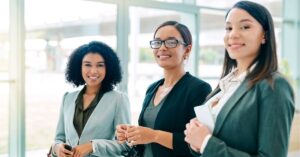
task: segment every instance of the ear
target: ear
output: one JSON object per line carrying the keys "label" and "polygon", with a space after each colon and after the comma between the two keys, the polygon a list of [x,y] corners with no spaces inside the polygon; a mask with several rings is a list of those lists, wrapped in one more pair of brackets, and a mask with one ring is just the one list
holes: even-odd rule
{"label": "ear", "polygon": [[191,51],[192,45],[189,45],[185,47],[185,51],[183,56],[185,60],[186,59],[189,57]]}
{"label": "ear", "polygon": [[262,39],[261,44],[265,44],[266,42],[266,32],[265,32],[262,37]]}

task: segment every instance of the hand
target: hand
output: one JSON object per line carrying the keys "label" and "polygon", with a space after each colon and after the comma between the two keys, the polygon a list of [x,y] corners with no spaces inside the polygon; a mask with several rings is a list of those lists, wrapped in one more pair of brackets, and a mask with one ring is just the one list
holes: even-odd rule
{"label": "hand", "polygon": [[127,138],[126,135],[127,131],[127,127],[129,127],[125,124],[119,124],[121,125],[117,125],[115,134],[117,138],[118,142],[118,143],[123,144],[125,141],[126,143]]}
{"label": "hand", "polygon": [[56,144],[54,147],[56,153],[58,157],[72,157],[73,156],[73,152],[68,150],[64,148],[65,144],[63,143],[59,144]]}
{"label": "hand", "polygon": [[211,134],[211,132],[208,127],[200,122],[195,118],[191,120],[190,123],[186,124],[186,130],[184,132],[186,136],[185,139],[186,142],[190,144],[192,149],[198,152],[200,151],[202,144],[204,140],[207,135]]}
{"label": "hand", "polygon": [[195,146],[191,145],[190,144],[190,148],[194,151],[198,153],[200,153],[200,149],[197,149]]}
{"label": "hand", "polygon": [[131,127],[127,129],[127,136],[128,140],[131,145],[146,144],[154,142],[156,137],[156,131],[152,129],[146,127],[136,126],[131,126]]}
{"label": "hand", "polygon": [[75,147],[73,149],[74,154],[73,157],[84,157],[90,153],[94,152],[93,151],[92,142],[90,142],[88,143],[82,144]]}

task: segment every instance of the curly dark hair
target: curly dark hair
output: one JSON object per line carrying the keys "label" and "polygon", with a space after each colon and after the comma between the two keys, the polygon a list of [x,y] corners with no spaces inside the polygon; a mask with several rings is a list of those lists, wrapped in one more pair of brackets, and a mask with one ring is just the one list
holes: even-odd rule
{"label": "curly dark hair", "polygon": [[107,92],[112,90],[116,84],[120,82],[122,78],[122,74],[120,65],[120,61],[118,57],[112,48],[105,44],[106,43],[96,41],[92,41],[92,42],[83,45],[74,50],[70,56],[69,55],[69,60],[67,64],[67,68],[65,72],[66,81],[72,84],[77,87],[85,84],[85,82],[82,76],[81,69],[82,71],[82,61],[85,55],[90,54],[88,53],[98,54],[102,56],[105,62],[106,72],[105,78],[102,82],[101,88],[102,92]]}

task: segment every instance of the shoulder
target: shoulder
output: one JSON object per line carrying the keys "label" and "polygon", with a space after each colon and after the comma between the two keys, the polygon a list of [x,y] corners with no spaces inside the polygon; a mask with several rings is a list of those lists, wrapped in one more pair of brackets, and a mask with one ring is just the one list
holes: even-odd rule
{"label": "shoulder", "polygon": [[64,99],[66,100],[69,99],[67,100],[71,99],[72,99],[72,100],[77,98],[79,94],[82,89],[78,89],[80,90],[70,91],[65,93],[64,95]]}
{"label": "shoulder", "polygon": [[149,85],[148,89],[147,87],[147,92],[146,93],[153,91],[156,87],[162,83],[163,79],[161,79]]}
{"label": "shoulder", "polygon": [[116,99],[121,99],[128,98],[127,94],[126,94],[123,92],[116,90],[113,90],[109,91],[103,94],[107,97],[110,97]]}
{"label": "shoulder", "polygon": [[188,73],[187,72],[186,77],[184,81],[184,85],[192,89],[196,89],[202,91],[200,90],[209,91],[210,93],[211,89],[211,86],[206,82]]}
{"label": "shoulder", "polygon": [[272,75],[270,79],[265,79],[261,81],[258,82],[256,86],[257,86],[263,98],[264,97],[270,95],[278,95],[278,96],[287,98],[294,99],[294,94],[293,89],[288,80],[281,74],[277,72]]}
{"label": "shoulder", "polygon": [[291,85],[290,84],[286,78],[281,74],[277,72],[278,73],[274,73],[269,79],[265,79],[263,80],[258,82],[257,84],[259,88],[266,90],[274,90],[279,89],[286,88],[290,90],[292,89]]}

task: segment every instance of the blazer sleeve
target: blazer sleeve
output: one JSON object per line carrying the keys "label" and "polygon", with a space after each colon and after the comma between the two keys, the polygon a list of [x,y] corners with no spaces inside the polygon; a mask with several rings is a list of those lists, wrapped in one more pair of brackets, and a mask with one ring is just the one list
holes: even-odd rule
{"label": "blazer sleeve", "polygon": [[68,92],[66,92],[63,97],[62,103],[60,108],[59,119],[57,125],[55,137],[55,141],[53,145],[52,146],[52,152],[51,152],[53,156],[55,156],[54,153],[55,155],[54,150],[55,152],[54,147],[56,144],[65,143],[66,137],[65,138],[65,133],[64,116],[64,110],[65,100],[68,94]]}
{"label": "blazer sleeve", "polygon": [[213,156],[216,157],[249,157],[253,156],[258,157],[286,157],[288,152],[289,135],[290,133],[291,125],[294,113],[294,102],[293,93],[291,88],[287,81],[282,78],[277,78],[274,82],[274,88],[271,87],[266,83],[260,86],[261,92],[257,94],[259,101],[258,113],[259,117],[258,124],[258,135],[257,139],[258,143],[257,154],[249,154],[245,152],[227,146],[225,142],[220,139],[216,137],[212,136],[207,145],[204,151],[202,156],[205,157]]}
{"label": "blazer sleeve", "polygon": [[62,105],[61,106],[60,111],[59,118],[56,131],[55,140],[55,144],[64,143],[65,143],[65,139],[66,139],[65,135],[65,131],[64,116],[64,112],[65,100],[68,94],[69,93],[65,93],[63,97]]}
{"label": "blazer sleeve", "polygon": [[[116,140],[98,139],[94,139],[96,140],[92,140],[93,150],[94,150],[93,155],[100,156],[120,156],[122,151],[123,151],[129,148],[128,147],[126,144],[119,144]],[[130,109],[129,100],[127,96],[125,94],[121,93],[117,96],[117,100],[116,109],[114,115],[114,127],[112,131],[114,134],[116,126],[119,124],[130,124],[131,119],[130,114]]]}
{"label": "blazer sleeve", "polygon": [[[184,115],[186,119],[186,123],[190,122],[188,121],[195,117],[194,107],[202,104],[205,100],[208,95],[211,91],[211,88],[209,84],[205,83],[202,84],[202,85],[197,88],[193,89],[189,96],[190,97],[187,105],[186,113],[182,114]],[[181,155],[191,154],[190,153],[190,151],[188,145],[184,140],[185,137],[184,132],[173,132],[173,148],[174,154]],[[184,126],[185,128],[185,124],[183,124]]]}

